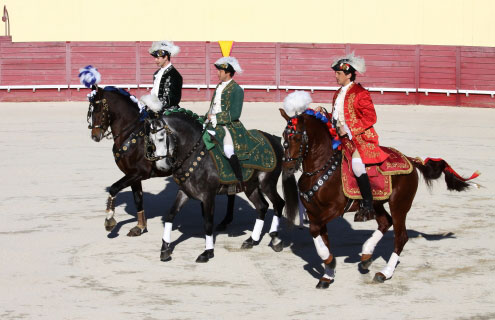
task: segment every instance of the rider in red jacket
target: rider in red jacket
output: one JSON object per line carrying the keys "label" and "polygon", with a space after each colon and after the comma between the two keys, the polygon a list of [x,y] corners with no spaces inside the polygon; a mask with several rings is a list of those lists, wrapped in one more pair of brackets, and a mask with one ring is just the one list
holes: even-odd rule
{"label": "rider in red jacket", "polygon": [[355,176],[363,199],[361,202],[360,207],[354,218],[355,221],[365,221],[374,218],[375,213],[372,204],[373,198],[369,178],[367,174],[365,166],[368,165],[381,163],[387,158],[387,154],[380,149],[379,145],[378,136],[373,126],[377,120],[375,109],[372,101],[369,92],[360,85],[355,83],[356,71],[362,74],[365,72],[365,64],[364,59],[356,56],[352,53],[344,57],[338,59],[333,63],[332,68],[335,72],[336,81],[341,87],[335,94],[333,100],[332,113],[332,121],[342,139],[343,149],[344,154],[352,154],[352,169]]}

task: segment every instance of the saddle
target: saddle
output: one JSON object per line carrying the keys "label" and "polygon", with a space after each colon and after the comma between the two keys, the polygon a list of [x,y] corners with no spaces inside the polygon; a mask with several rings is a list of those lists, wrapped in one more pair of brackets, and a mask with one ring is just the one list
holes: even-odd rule
{"label": "saddle", "polygon": [[[254,170],[258,170],[266,172],[270,172],[274,170],[276,166],[276,156],[272,146],[265,135],[261,132],[257,130],[249,130],[248,133],[257,143],[250,146],[249,150],[242,159],[240,158],[241,167],[244,181],[250,180]],[[206,131],[203,139],[209,150],[209,154],[213,161],[219,174],[220,183],[225,184],[234,184],[238,182],[230,165],[223,151],[222,144],[218,142],[216,137],[211,137]]]}
{"label": "saddle", "polygon": [[[385,200],[389,198],[392,192],[392,175],[407,174],[412,173],[413,166],[406,156],[399,151],[393,148],[379,146],[388,156],[384,162],[376,165],[366,166],[366,170],[371,184],[373,199],[376,200]],[[362,199],[362,197],[357,182],[353,173],[351,164],[352,158],[352,150],[346,150],[342,163],[342,183],[345,196],[351,199]]]}

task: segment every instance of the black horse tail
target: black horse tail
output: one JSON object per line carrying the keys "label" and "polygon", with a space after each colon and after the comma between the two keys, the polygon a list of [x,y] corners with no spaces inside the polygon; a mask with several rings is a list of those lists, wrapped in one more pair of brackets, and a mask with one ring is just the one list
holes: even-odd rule
{"label": "black horse tail", "polygon": [[281,143],[281,137],[277,136],[261,131],[260,132],[267,137],[275,152],[277,161],[277,170],[280,170],[282,173],[282,186],[285,203],[285,215],[290,224],[294,224],[296,217],[298,213],[298,192],[297,183],[294,175],[284,173],[282,169],[282,160],[284,152],[284,149]]}
{"label": "black horse tail", "polygon": [[284,172],[282,172],[282,185],[285,203],[285,212],[287,220],[293,225],[296,217],[298,213],[298,190],[296,180],[294,174],[287,174]]}
{"label": "black horse tail", "polygon": [[454,171],[446,161],[440,158],[428,158],[423,161],[419,158],[414,158],[407,157],[421,173],[424,178],[427,185],[431,188],[432,181],[438,179],[443,172],[445,176],[445,181],[447,185],[448,190],[464,191],[473,185],[479,186],[476,184],[468,181],[477,177],[481,174],[477,170],[472,176],[468,178],[464,178]]}

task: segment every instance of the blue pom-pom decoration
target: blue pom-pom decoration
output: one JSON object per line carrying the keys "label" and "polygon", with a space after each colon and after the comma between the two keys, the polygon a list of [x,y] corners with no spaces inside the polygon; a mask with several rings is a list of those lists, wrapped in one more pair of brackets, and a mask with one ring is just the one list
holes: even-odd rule
{"label": "blue pom-pom decoration", "polygon": [[101,75],[98,71],[97,69],[90,65],[87,66],[79,70],[80,72],[78,76],[80,79],[81,85],[82,83],[85,87],[90,88],[94,85],[99,83],[101,80]]}

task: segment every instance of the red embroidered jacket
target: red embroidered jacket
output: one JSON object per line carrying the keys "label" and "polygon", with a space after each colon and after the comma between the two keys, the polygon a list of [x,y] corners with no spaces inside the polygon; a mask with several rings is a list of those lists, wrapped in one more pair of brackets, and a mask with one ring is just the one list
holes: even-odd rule
{"label": "red embroidered jacket", "polygon": [[[352,136],[352,140],[360,155],[363,163],[370,164],[381,163],[389,156],[379,148],[378,136],[373,126],[376,122],[377,118],[374,106],[368,91],[359,84],[353,83],[348,89],[344,101],[344,111],[345,121],[351,132]],[[333,98],[333,105],[334,105],[341,88],[335,94]],[[345,142],[343,147],[346,147]]]}

